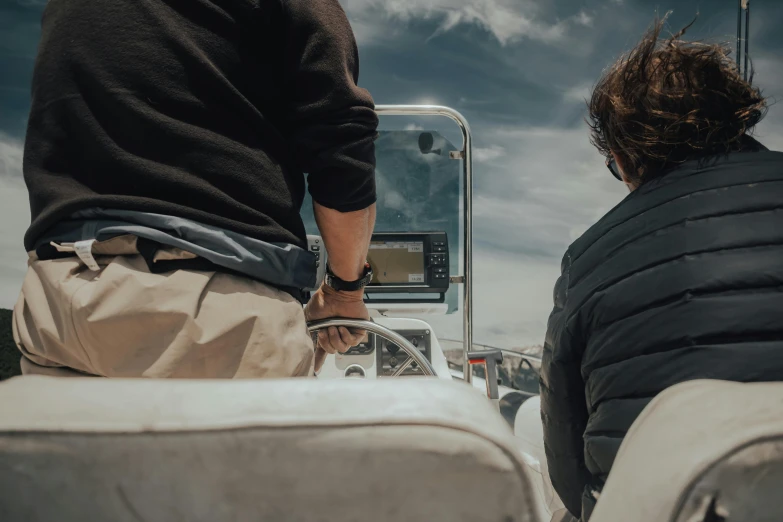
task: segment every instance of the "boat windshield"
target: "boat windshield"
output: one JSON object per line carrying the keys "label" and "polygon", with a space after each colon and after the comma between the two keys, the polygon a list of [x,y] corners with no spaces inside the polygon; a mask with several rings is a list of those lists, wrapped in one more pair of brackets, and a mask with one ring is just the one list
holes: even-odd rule
{"label": "boat windshield", "polygon": [[[376,144],[377,219],[374,232],[446,232],[448,240],[450,272],[453,276],[459,273],[462,244],[460,210],[461,206],[461,160],[450,158],[450,152],[461,150],[436,130],[381,130]],[[302,214],[308,234],[318,235],[312,209],[312,202],[308,194],[303,206]],[[459,295],[459,285],[451,285],[445,296],[445,302],[448,306],[448,314],[458,311]]]}

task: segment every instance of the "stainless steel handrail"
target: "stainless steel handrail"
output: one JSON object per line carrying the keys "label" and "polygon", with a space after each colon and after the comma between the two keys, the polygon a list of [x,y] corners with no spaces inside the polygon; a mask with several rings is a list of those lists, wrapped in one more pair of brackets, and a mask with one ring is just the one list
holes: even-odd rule
{"label": "stainless steel handrail", "polygon": [[[492,350],[495,349],[500,350],[504,356],[516,357],[526,359],[540,363],[542,362],[542,358],[538,356],[516,351],[483,344],[473,344],[481,350],[488,349]],[[459,343],[459,341],[452,339],[443,338],[438,338],[441,343],[447,342],[454,343]]]}
{"label": "stainless steel handrail", "polygon": [[315,321],[308,323],[308,329],[311,335],[322,329],[332,327],[342,327],[364,330],[380,336],[394,343],[399,347],[415,362],[420,366],[424,375],[437,377],[437,373],[431,364],[421,352],[404,337],[396,332],[371,321],[338,318]]}
{"label": "stainless steel handrail", "polygon": [[511,350],[504,349],[500,349],[504,356],[515,357],[521,358],[527,360],[534,361],[540,364],[542,362],[542,358],[540,357],[522,353]]}
{"label": "stainless steel handrail", "polygon": [[458,124],[463,134],[463,143],[462,158],[463,162],[464,208],[464,250],[463,263],[464,267],[463,282],[463,353],[464,357],[463,372],[466,382],[472,382],[472,373],[467,354],[472,351],[473,335],[472,315],[473,311],[472,292],[473,275],[472,254],[472,201],[473,191],[472,136],[469,124],[465,117],[457,111],[449,107],[433,105],[378,105],[375,110],[379,115],[398,116],[441,116],[449,118]]}

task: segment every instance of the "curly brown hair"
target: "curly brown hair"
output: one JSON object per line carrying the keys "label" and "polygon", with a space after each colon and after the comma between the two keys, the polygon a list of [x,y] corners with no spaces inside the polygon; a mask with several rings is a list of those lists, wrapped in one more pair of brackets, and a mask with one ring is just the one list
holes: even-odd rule
{"label": "curly brown hair", "polygon": [[604,72],[588,102],[591,142],[607,157],[613,152],[618,155],[629,181],[637,185],[649,180],[688,160],[724,154],[740,149],[741,137],[763,119],[768,106],[761,92],[741,77],[735,63],[729,57],[731,50],[727,45],[682,41],[682,37],[695,21],[664,42],[659,39],[668,15],[662,19],[657,17],[652,27],[637,46]]}

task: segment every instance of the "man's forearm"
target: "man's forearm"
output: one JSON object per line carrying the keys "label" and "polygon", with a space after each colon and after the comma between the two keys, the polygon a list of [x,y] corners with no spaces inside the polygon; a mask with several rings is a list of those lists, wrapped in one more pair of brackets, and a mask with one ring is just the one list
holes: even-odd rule
{"label": "man's forearm", "polygon": [[355,281],[362,276],[376,217],[376,204],[365,209],[352,212],[339,212],[314,202],[314,210],[315,218],[326,248],[329,266],[336,276],[346,281]]}

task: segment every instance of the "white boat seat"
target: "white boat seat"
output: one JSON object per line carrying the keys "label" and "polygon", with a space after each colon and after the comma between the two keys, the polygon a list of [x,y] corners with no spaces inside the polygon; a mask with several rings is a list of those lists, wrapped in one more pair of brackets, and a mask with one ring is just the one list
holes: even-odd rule
{"label": "white boat seat", "polygon": [[783,487],[783,383],[764,383],[744,384],[704,380],[689,382],[670,388],[650,403],[631,428],[619,451],[618,456],[589,522],[780,522],[783,518],[783,503],[779,500]]}
{"label": "white boat seat", "polygon": [[516,451],[509,427],[487,399],[464,384],[433,379],[343,380],[218,381],[65,379],[48,377],[18,377],[0,384],[0,521],[94,522],[183,521],[193,522],[324,521],[354,522],[449,521],[536,522],[530,478]]}

